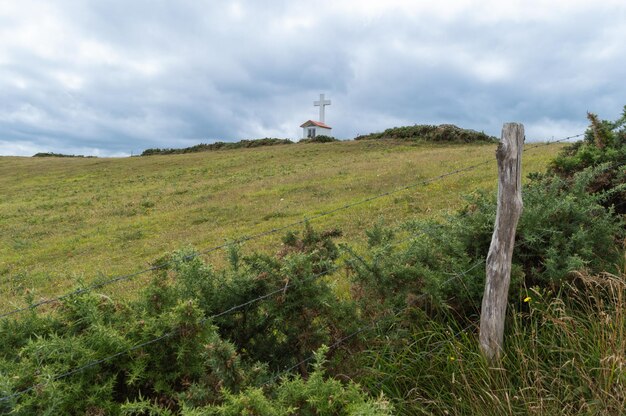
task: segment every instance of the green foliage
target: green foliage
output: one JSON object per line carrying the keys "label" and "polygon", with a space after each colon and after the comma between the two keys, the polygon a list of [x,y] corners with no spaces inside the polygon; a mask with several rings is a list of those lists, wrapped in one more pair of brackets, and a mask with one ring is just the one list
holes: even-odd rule
{"label": "green foliage", "polygon": [[626,174],[623,167],[626,162],[626,105],[622,117],[613,122],[599,119],[597,115],[588,112],[588,117],[591,123],[585,134],[585,139],[566,148],[551,164],[551,172],[563,178],[570,178],[576,173],[588,168],[606,164],[615,168],[609,169],[602,175],[597,176],[594,181],[589,184],[588,192],[610,192],[619,188],[620,192],[615,192],[603,202],[606,207],[614,206],[616,211],[621,214],[626,213],[626,206],[624,202],[626,194],[622,187],[626,182]]}
{"label": "green foliage", "polygon": [[[322,345],[334,343],[359,324],[353,302],[336,297],[324,276],[334,271],[339,252],[332,239],[341,235],[337,229],[318,233],[307,225],[302,235],[291,233],[286,236],[283,248],[275,257],[259,254],[241,256],[235,247],[229,252],[231,267],[218,271],[207,265],[191,250],[183,250],[157,260],[156,264],[168,266],[156,271],[151,282],[137,299],[128,303],[120,303],[92,292],[66,298],[45,314],[29,313],[19,320],[3,319],[0,329],[0,388],[6,397],[17,391],[24,393],[0,403],[1,410],[18,414],[83,414],[168,415],[205,407],[237,412],[241,403],[253,403],[254,409],[266,409],[268,414],[282,414],[301,400],[299,407],[343,409],[350,415],[349,409],[376,409],[376,402],[367,400],[357,386],[322,379],[321,358],[307,382],[297,377],[287,383],[301,383],[294,387],[276,387],[286,395],[299,393],[298,399],[266,396],[257,388],[272,378],[270,373],[293,367],[304,377],[309,377],[308,356]],[[332,402],[321,402],[321,386],[338,397]]]}
{"label": "green foliage", "polygon": [[41,152],[33,155],[32,157],[52,157],[73,158],[96,158],[97,156],[72,155],[66,154],[56,153],[50,152]]}
{"label": "green foliage", "polygon": [[355,140],[370,140],[387,139],[406,140],[424,142],[441,142],[464,143],[471,143],[475,142],[492,143],[497,142],[497,139],[482,132],[467,129],[463,129],[451,124],[443,124],[438,126],[432,125],[418,125],[403,127],[397,127],[388,129],[381,133],[373,133],[365,135],[356,136]]}
{"label": "green foliage", "polygon": [[180,149],[170,148],[150,148],[142,152],[141,156],[143,156],[177,154],[182,154],[200,152],[219,150],[226,150],[244,148],[252,148],[264,146],[269,146],[293,144],[294,142],[288,139],[268,138],[262,138],[264,139],[247,140],[243,140],[236,142],[223,142],[219,141],[211,144],[204,144],[204,143],[189,147]]}
{"label": "green foliage", "polygon": [[344,384],[337,380],[327,378],[324,368],[325,356],[328,352],[328,347],[323,346],[315,354],[314,370],[306,381],[300,376],[285,380],[277,386],[272,394],[267,394],[260,388],[250,388],[238,394],[226,393],[224,403],[218,406],[197,409],[189,412],[183,412],[183,416],[210,416],[265,415],[269,416],[298,415],[304,416],[327,415],[347,416],[351,415],[368,416],[375,416],[392,415],[393,407],[383,399],[374,400],[366,396],[357,384],[351,382]]}
{"label": "green foliage", "polygon": [[[442,223],[431,221],[416,221],[407,223],[404,228],[413,237],[403,246],[393,245],[390,232],[376,228],[369,233],[370,247],[366,255],[360,255],[348,248],[352,255],[348,262],[353,274],[355,296],[361,300],[362,307],[375,315],[394,308],[410,306],[429,309],[440,306],[452,307],[464,319],[477,315],[482,297],[485,274],[483,264],[488,251],[495,220],[496,205],[495,196],[479,193],[469,197],[465,208]],[[576,173],[570,180],[553,177],[537,177],[523,189],[524,209],[518,225],[513,261],[513,268],[510,298],[517,303],[525,288],[537,285],[557,291],[566,282],[571,281],[574,272],[583,269],[598,272],[616,269],[622,261],[618,245],[625,236],[622,218],[603,206],[603,202],[621,189],[599,193],[588,193],[589,184],[608,170],[608,165]]]}
{"label": "green foliage", "polygon": [[321,143],[338,142],[339,140],[333,137],[325,135],[318,135],[312,138],[308,138],[300,140],[298,143]]}

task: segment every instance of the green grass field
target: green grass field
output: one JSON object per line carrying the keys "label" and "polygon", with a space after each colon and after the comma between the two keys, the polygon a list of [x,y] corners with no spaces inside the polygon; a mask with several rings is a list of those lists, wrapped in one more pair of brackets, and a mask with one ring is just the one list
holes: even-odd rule
{"label": "green grass field", "polygon": [[[412,217],[429,217],[441,215],[462,206],[463,195],[479,189],[496,189],[495,144],[467,145],[418,144],[384,141],[353,141],[347,142],[266,147],[176,155],[127,158],[34,158],[0,157],[0,220],[2,224],[0,236],[0,310],[5,311],[24,304],[24,294],[31,293],[36,300],[64,293],[81,282],[88,283],[103,277],[129,273],[146,268],[152,261],[170,251],[190,245],[200,250],[317,215],[341,206],[487,160],[493,163],[475,170],[395,193],[312,221],[313,226],[319,228],[339,227],[344,233],[343,240],[357,246],[362,244],[364,230],[380,219],[392,225]],[[550,145],[531,149],[524,153],[524,174],[543,170],[562,146]],[[255,250],[278,251],[281,233],[245,243],[244,252]],[[131,292],[147,278],[141,275],[131,282],[102,289],[106,293],[121,295]],[[223,261],[224,252],[215,252],[211,260],[219,265]]]}

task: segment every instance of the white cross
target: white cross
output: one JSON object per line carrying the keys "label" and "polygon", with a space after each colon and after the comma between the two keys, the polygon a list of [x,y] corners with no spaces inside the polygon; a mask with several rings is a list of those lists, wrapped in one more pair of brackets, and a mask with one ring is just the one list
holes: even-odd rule
{"label": "white cross", "polygon": [[320,111],[319,120],[320,122],[324,123],[325,115],[325,106],[327,105],[331,105],[331,101],[329,100],[325,100],[324,98],[324,94],[320,94],[320,100],[318,101],[314,101],[314,106],[318,106],[320,107]]}

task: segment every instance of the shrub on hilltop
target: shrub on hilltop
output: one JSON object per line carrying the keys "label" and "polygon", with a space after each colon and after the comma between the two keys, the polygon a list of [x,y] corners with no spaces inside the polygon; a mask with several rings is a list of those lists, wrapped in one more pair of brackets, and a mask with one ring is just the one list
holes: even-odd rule
{"label": "shrub on hilltop", "polygon": [[32,157],[49,157],[68,158],[96,158],[96,156],[95,156],[73,155],[50,152],[41,152],[33,155]]}
{"label": "shrub on hilltop", "polygon": [[354,140],[373,140],[388,139],[403,140],[421,142],[437,142],[460,143],[472,143],[476,142],[485,143],[496,143],[497,139],[484,133],[468,129],[464,129],[450,124],[443,124],[441,125],[417,125],[411,126],[390,128],[381,133],[374,133],[357,136]]}
{"label": "shrub on hilltop", "polygon": [[312,138],[308,138],[300,140],[298,143],[321,143],[338,142],[339,140],[333,137],[325,135],[319,135]]}
{"label": "shrub on hilltop", "polygon": [[267,138],[251,140],[243,140],[236,142],[223,142],[219,141],[211,144],[200,144],[185,148],[150,148],[142,152],[141,156],[178,154],[181,154],[220,150],[226,150],[244,148],[251,148],[265,146],[286,145],[295,143],[289,139]]}

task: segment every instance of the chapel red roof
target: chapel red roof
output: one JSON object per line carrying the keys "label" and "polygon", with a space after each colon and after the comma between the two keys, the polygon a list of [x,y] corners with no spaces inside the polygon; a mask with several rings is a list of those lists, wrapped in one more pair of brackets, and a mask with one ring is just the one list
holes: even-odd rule
{"label": "chapel red roof", "polygon": [[301,128],[312,126],[314,125],[320,127],[330,129],[332,129],[333,128],[323,123],[318,121],[308,120],[299,127],[303,127]]}

